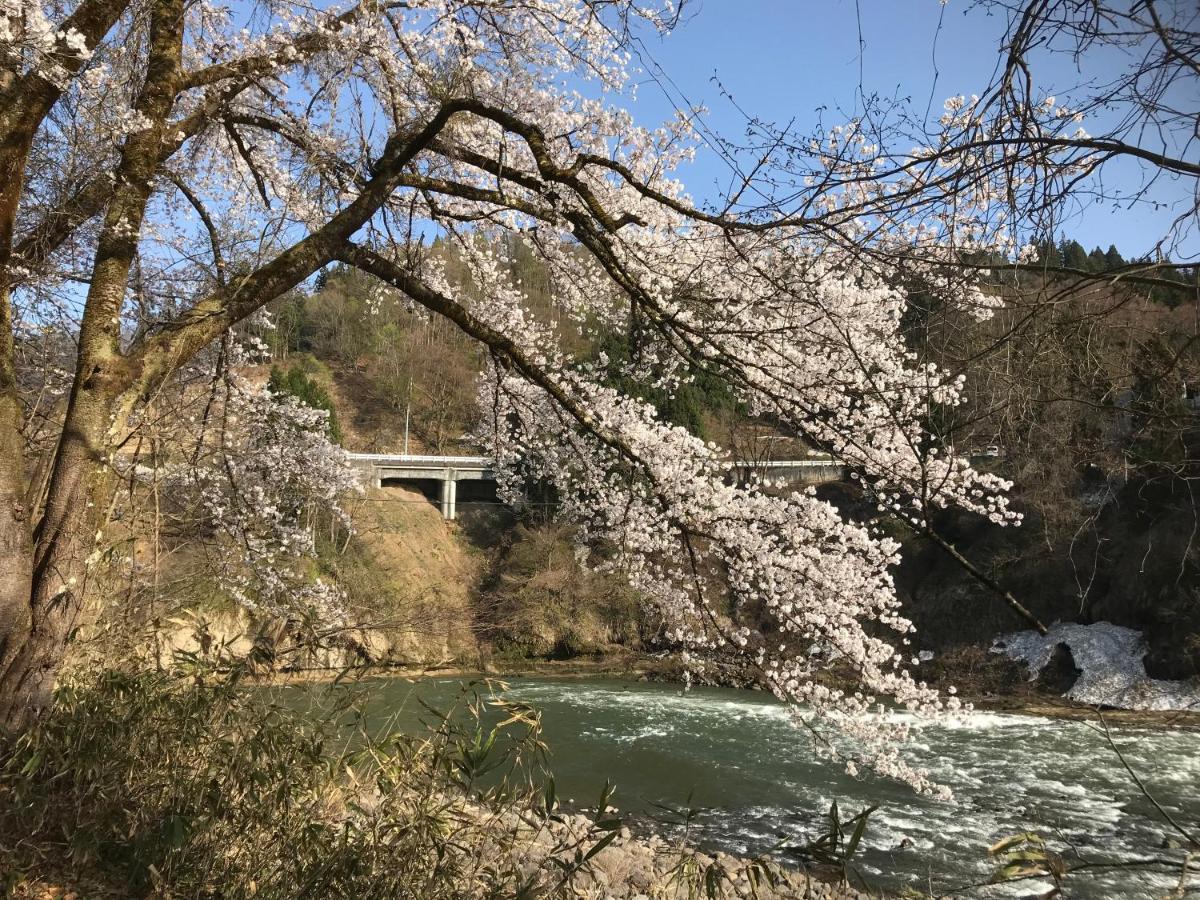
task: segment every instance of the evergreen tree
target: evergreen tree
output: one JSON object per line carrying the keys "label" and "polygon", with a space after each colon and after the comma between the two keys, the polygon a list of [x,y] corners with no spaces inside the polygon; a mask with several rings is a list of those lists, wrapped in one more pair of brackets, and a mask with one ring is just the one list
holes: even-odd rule
{"label": "evergreen tree", "polygon": [[1089,271],[1089,264],[1087,252],[1078,241],[1064,239],[1060,243],[1059,250],[1064,267],[1084,271]]}
{"label": "evergreen tree", "polygon": [[272,367],[268,381],[268,389],[274,396],[289,396],[312,408],[324,410],[328,413],[328,431],[330,439],[335,443],[341,444],[343,437],[337,417],[334,402],[327,390],[313,378],[306,374],[299,365],[293,365],[286,373],[278,366]]}
{"label": "evergreen tree", "polygon": [[1062,256],[1058,248],[1052,240],[1046,239],[1037,244],[1039,263],[1047,267],[1054,268],[1058,268],[1062,266]]}
{"label": "evergreen tree", "polygon": [[696,369],[690,370],[691,379],[680,385],[671,393],[662,388],[635,380],[619,372],[622,363],[627,363],[633,353],[627,334],[613,330],[605,333],[595,349],[607,357],[609,374],[604,382],[631,395],[640,397],[655,407],[663,420],[683,427],[696,436],[707,439],[704,418],[705,413],[739,407],[738,402],[726,383],[712,374]]}

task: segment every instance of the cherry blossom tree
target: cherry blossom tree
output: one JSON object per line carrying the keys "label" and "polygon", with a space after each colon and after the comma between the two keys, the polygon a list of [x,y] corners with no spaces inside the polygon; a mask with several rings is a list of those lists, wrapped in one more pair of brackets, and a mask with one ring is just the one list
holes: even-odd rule
{"label": "cherry blossom tree", "polygon": [[260,617],[286,618],[298,612],[332,628],[345,622],[344,596],[338,586],[309,572],[304,562],[316,557],[316,525],[320,514],[327,512],[342,529],[353,530],[343,501],[361,489],[344,450],[329,441],[327,413],[228,373],[219,383],[220,423],[214,423],[215,436],[199,431],[192,457],[165,469],[163,480],[165,489],[188,499],[201,511],[196,528],[215,536],[220,544],[210,559],[216,581],[238,606]]}
{"label": "cherry blossom tree", "polygon": [[[82,0],[76,6],[5,0],[0,7],[0,646],[0,718],[17,728],[46,703],[66,643],[84,610],[118,464],[150,405],[178,371],[233,327],[334,261],[358,269],[484,344],[491,360],[480,389],[490,415],[483,436],[495,450],[510,495],[528,474],[556,482],[583,535],[618,549],[606,558],[656,603],[689,653],[737,652],[816,734],[829,722],[854,737],[847,761],[933,789],[895,750],[904,728],[868,717],[886,699],[929,713],[957,708],[910,674],[909,624],[900,612],[890,573],[899,547],[874,524],[853,521],[809,492],[782,494],[762,484],[730,485],[724,451],[658,419],[651,405],[606,386],[604,363],[573,357],[561,333],[534,316],[500,249],[515,234],[546,269],[560,314],[582,333],[618,328],[629,335],[628,375],[669,392],[695,370],[722,377],[743,403],[841,459],[877,498],[881,512],[921,529],[933,511],[953,504],[1000,523],[1015,523],[1002,478],[979,472],[930,435],[929,418],[960,400],[961,378],[919,361],[899,326],[912,280],[979,320],[997,304],[958,263],[969,249],[1021,258],[1016,233],[995,216],[1013,174],[945,148],[981,126],[977,102],[949,100],[939,139],[896,162],[863,122],[846,122],[812,139],[808,172],[764,154],[764,165],[801,189],[789,200],[754,171],[743,182],[768,201],[749,206],[738,191],[718,208],[695,205],[675,175],[693,153],[695,117],[687,112],[657,130],[639,127],[617,101],[629,87],[631,34],[675,27],[679,8],[620,0],[373,0],[327,9],[280,1],[237,10],[203,0]],[[817,684],[812,642],[834,649],[862,684],[847,691]],[[54,447],[37,455],[28,442],[33,381],[53,414]],[[434,235],[454,244],[470,278],[450,278],[427,242]],[[46,336],[70,336],[68,378],[51,379]],[[1020,109],[1041,128],[1061,129],[1060,109],[1023,97]],[[1028,171],[1062,162],[1055,144],[1022,159]],[[245,473],[259,472],[254,446],[233,456]],[[954,183],[936,174],[947,166],[985,174]],[[753,605],[769,624],[750,628],[739,611]]]}

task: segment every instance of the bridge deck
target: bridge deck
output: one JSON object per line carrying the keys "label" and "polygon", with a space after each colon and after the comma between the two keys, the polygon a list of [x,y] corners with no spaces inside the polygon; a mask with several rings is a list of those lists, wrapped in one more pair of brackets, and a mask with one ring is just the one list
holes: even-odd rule
{"label": "bridge deck", "polygon": [[[441,509],[444,517],[452,521],[457,515],[457,481],[487,481],[495,479],[494,460],[486,456],[350,453],[351,464],[360,469],[375,487],[381,487],[384,480],[441,482]],[[836,480],[844,476],[844,466],[829,457],[810,457],[806,459],[758,461],[730,461],[726,467],[735,471],[760,473],[769,477],[781,477],[790,482],[813,483]]]}
{"label": "bridge deck", "polygon": [[[355,463],[369,463],[382,466],[401,468],[425,468],[441,466],[460,469],[477,468],[493,469],[494,461],[491,457],[463,455],[372,454],[364,453],[348,453],[348,457]],[[810,457],[805,459],[752,461],[738,460],[727,462],[728,467],[747,468],[815,468],[841,464],[831,457]]]}
{"label": "bridge deck", "polygon": [[491,468],[494,462],[490,457],[480,456],[392,454],[349,453],[349,457],[353,462],[357,462],[393,465],[397,467],[418,467],[451,466],[458,468],[480,467]]}

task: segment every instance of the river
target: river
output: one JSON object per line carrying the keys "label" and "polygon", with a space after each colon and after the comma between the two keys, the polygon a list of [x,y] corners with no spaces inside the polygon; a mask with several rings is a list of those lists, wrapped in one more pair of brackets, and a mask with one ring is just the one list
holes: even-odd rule
{"label": "river", "polygon": [[[616,784],[615,805],[638,818],[661,817],[663,806],[699,808],[697,842],[738,854],[762,853],[784,840],[802,844],[819,833],[834,799],[845,817],[876,804],[856,866],[874,884],[895,888],[907,884],[946,893],[955,885],[986,879],[994,867],[985,849],[1003,836],[1030,830],[1039,832],[1073,864],[1079,861],[1113,863],[1149,856],[1181,857],[1180,852],[1161,849],[1170,829],[1136,787],[1103,737],[1084,722],[978,711],[957,725],[918,725],[909,754],[955,791],[954,804],[922,798],[903,786],[876,778],[851,778],[837,765],[815,756],[780,704],[758,692],[642,683],[611,679],[513,678],[505,696],[540,709],[558,794],[584,807],[598,796],[606,779]],[[1113,729],[1114,739],[1149,790],[1178,821],[1200,828],[1200,731],[1124,727]],[[460,678],[433,678],[414,682],[402,679],[365,680],[367,716],[379,727],[414,727],[422,713],[416,697],[444,705],[462,688]],[[1162,897],[1177,885],[1178,876],[1117,867],[1073,876],[1070,897]],[[1036,895],[1035,884],[1000,892],[1014,897]]]}

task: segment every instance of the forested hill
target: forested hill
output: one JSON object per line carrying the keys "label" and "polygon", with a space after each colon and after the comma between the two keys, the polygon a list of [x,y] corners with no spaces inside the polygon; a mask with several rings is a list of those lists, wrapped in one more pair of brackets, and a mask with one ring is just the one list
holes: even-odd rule
{"label": "forested hill", "polygon": [[[1000,528],[966,513],[945,513],[936,527],[992,584],[968,573],[959,562],[920,534],[899,533],[906,546],[897,582],[924,643],[937,650],[987,645],[996,634],[1028,627],[999,599],[995,586],[1009,590],[1044,621],[1114,622],[1146,631],[1151,647],[1150,673],[1178,679],[1200,672],[1200,560],[1194,480],[1200,473],[1200,362],[1193,271],[1168,267],[1151,283],[1104,279],[1081,283],[1071,274],[992,273],[993,289],[1006,301],[989,322],[978,324],[913,293],[906,324],[914,351],[966,377],[966,402],[957,409],[936,412],[929,423],[936,440],[963,453],[998,453],[980,464],[1009,479],[1025,522],[1018,528]],[[341,441],[355,451],[400,451],[407,433],[411,452],[452,453],[477,449],[471,436],[478,419],[477,376],[485,362],[478,348],[449,322],[414,311],[399,295],[378,292],[363,276],[336,267],[324,272],[313,289],[286,297],[272,307],[273,328],[260,332],[270,347],[276,385],[334,412]],[[624,380],[615,385],[654,402],[664,417],[749,459],[803,451],[803,436],[751,416],[723,383],[698,370],[674,393]],[[582,327],[557,306],[533,258],[516,241],[504,250],[535,314],[585,347],[585,355],[612,360],[614,371],[634,353],[628,332]],[[1121,272],[1127,261],[1115,247],[1088,253],[1074,240],[1040,247],[1047,269]],[[821,489],[833,502],[869,515],[873,503],[854,482]],[[528,523],[523,539],[545,542],[542,523]],[[554,634],[536,643],[539,653],[556,644]],[[577,574],[562,580],[577,591],[585,581]],[[452,260],[454,255],[440,243],[429,249]]]}

